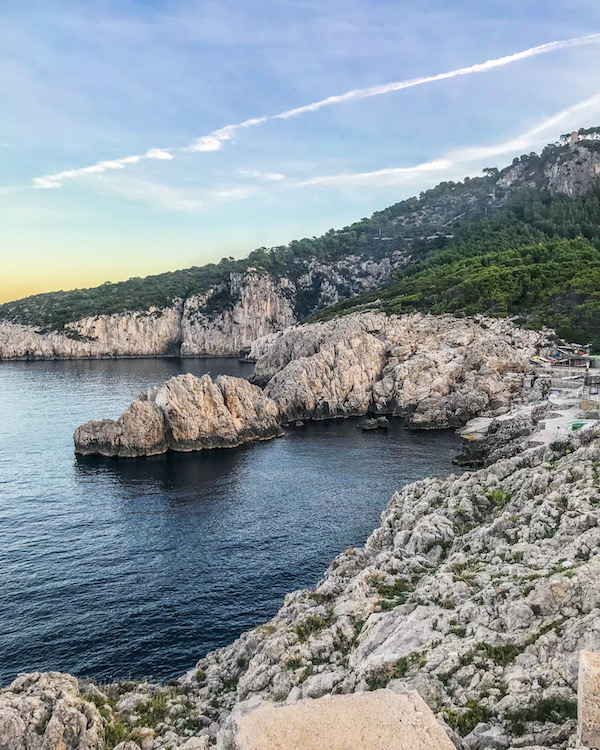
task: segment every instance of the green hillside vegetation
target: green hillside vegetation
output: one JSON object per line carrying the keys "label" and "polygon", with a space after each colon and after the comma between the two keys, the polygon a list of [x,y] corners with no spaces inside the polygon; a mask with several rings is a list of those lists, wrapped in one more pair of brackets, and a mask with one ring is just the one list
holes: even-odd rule
{"label": "green hillside vegetation", "polygon": [[[531,153],[516,158],[506,169],[485,168],[483,176],[456,182],[443,182],[415,197],[404,200],[339,230],[332,229],[319,237],[306,238],[271,248],[257,248],[244,259],[224,258],[218,263],[83,289],[39,294],[0,306],[0,319],[34,326],[43,332],[62,329],[68,323],[84,317],[168,307],[176,300],[215,289],[205,312],[213,315],[233,304],[226,282],[230,273],[255,268],[276,278],[286,277],[295,283],[311,269],[311,284],[298,284],[294,310],[299,321],[306,319],[318,306],[323,280],[334,284],[340,299],[347,300],[314,316],[320,319],[369,306],[388,311],[428,310],[464,314],[476,311],[499,315],[518,314],[526,317],[528,325],[558,325],[567,337],[583,338],[593,336],[597,321],[594,260],[585,256],[583,246],[556,244],[555,239],[575,240],[583,237],[596,252],[600,249],[600,192],[593,191],[577,199],[549,196],[545,189],[547,167],[558,160],[569,160],[575,153],[565,144],[549,144],[540,154]],[[340,263],[351,256],[378,261],[385,258],[405,259],[407,265],[382,290],[359,297],[351,297],[358,290],[356,265]],[[549,272],[554,291],[538,294],[535,279]],[[517,166],[520,179],[509,187],[503,187],[501,179]],[[600,150],[600,140],[585,140],[586,149]],[[600,128],[580,132],[582,138],[599,135]],[[559,253],[560,259],[549,260],[548,252]],[[536,276],[535,263],[545,266]],[[591,272],[586,287],[584,275]],[[315,261],[324,268],[314,270]]]}
{"label": "green hillside vegetation", "polygon": [[492,218],[473,223],[464,229],[449,246],[401,272],[396,272],[391,281],[378,291],[346,301],[317,313],[313,319],[324,320],[349,312],[368,309],[380,310],[389,314],[422,311],[460,315],[483,313],[494,316],[516,315],[522,324],[537,328],[545,325],[556,329],[561,337],[584,344],[591,342],[596,350],[600,350],[600,192],[593,191],[578,199],[550,198],[523,194],[500,214]]}
{"label": "green hillside vegetation", "polygon": [[[285,276],[295,281],[306,272],[306,264],[313,259],[321,263],[333,263],[352,254],[377,260],[401,249],[414,258],[420,258],[447,244],[447,237],[440,229],[459,214],[463,223],[482,213],[490,201],[490,190],[498,176],[487,176],[457,182],[444,182],[414,198],[407,199],[339,230],[331,229],[322,236],[292,241],[287,245],[256,249],[243,259],[224,258],[218,263],[114,283],[107,282],[97,287],[40,294],[0,305],[0,319],[38,327],[42,332],[62,329],[65,324],[84,317],[166,307],[176,299],[204,292],[223,281],[230,272],[243,272],[252,267],[267,272],[276,278]],[[316,274],[314,288],[299,289],[296,314],[301,318],[309,314],[315,308],[321,276]],[[348,293],[349,285],[339,290],[342,295]],[[382,235],[388,238],[387,242],[380,241]]]}

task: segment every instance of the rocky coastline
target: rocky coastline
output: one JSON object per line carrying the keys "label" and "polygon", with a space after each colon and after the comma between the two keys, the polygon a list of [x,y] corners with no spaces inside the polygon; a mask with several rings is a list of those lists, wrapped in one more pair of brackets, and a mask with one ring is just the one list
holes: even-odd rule
{"label": "rocky coastline", "polygon": [[466,437],[478,429],[480,440],[469,444],[462,461],[471,471],[413,483],[396,492],[364,547],[347,549],[334,560],[314,589],[291,592],[274,618],[200,660],[187,674],[166,684],[127,680],[104,686],[58,673],[23,674],[0,693],[0,746],[16,750],[100,750],[117,747],[121,750],[240,750],[238,730],[242,717],[277,705],[294,706],[327,696],[376,693],[419,694],[457,750],[564,750],[575,745],[579,651],[600,649],[600,427],[594,423],[550,441],[538,438],[561,405],[545,402],[526,376],[531,356],[546,345],[547,332],[522,331],[507,320],[457,320],[449,317],[358,314],[330,322],[292,327],[257,340],[249,352],[256,361],[255,379],[263,388],[236,378],[179,376],[142,395],[117,422],[88,423],[77,430],[92,454],[104,445],[124,456],[238,444],[241,435],[250,440],[275,436],[287,421],[375,414],[403,416],[413,428],[461,427]]}
{"label": "rocky coastline", "polygon": [[[215,398],[197,394],[209,387],[210,379],[179,376],[158,389],[151,389],[130,407],[118,421],[89,422],[79,427],[74,436],[77,453],[134,457],[172,450],[196,450],[214,447],[226,447],[276,434],[280,426],[296,421],[327,419],[370,414],[402,416],[410,429],[458,428],[476,416],[495,416],[506,411],[522,389],[530,358],[545,344],[547,333],[521,330],[509,321],[480,318],[475,320],[429,315],[390,316],[374,313],[358,313],[325,323],[296,325],[256,340],[247,354],[256,362],[252,381],[263,386],[263,391],[239,378],[227,378],[228,389],[244,396],[233,408],[237,419],[232,421],[226,410],[215,417]],[[252,415],[250,427],[243,419],[244,408]],[[175,414],[179,422],[187,419],[185,430],[174,425]],[[189,430],[200,437],[190,437]]]}
{"label": "rocky coastline", "polygon": [[364,547],[345,550],[332,563],[315,589],[290,593],[276,616],[229,646],[207,655],[186,675],[165,685],[142,681],[98,685],[56,673],[23,675],[0,693],[0,741],[12,749],[57,747],[57,735],[68,750],[114,747],[121,741],[136,742],[119,750],[180,748],[234,750],[237,719],[264,705],[289,705],[331,694],[349,694],[385,688],[399,694],[416,691],[434,713],[458,749],[571,748],[575,735],[577,664],[580,649],[600,650],[600,429],[596,426],[583,428],[550,445],[534,446],[475,471],[412,483],[395,494]]}

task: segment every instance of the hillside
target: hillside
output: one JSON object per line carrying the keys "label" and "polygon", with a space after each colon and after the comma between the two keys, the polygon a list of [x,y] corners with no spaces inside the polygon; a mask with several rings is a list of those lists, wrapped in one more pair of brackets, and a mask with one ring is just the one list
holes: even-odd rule
{"label": "hillside", "polygon": [[366,306],[392,313],[416,310],[462,314],[520,315],[525,325],[554,325],[565,338],[598,342],[598,251],[600,247],[600,194],[596,188],[600,165],[600,127],[580,132],[579,141],[550,144],[540,153],[520,156],[504,169],[488,168],[481,177],[444,183],[339,230],[270,248],[259,248],[240,261],[227,258],[213,264],[91,288],[40,294],[0,306],[0,358],[47,358],[173,354],[236,354],[257,338],[313,316],[328,317]]}
{"label": "hillside", "polygon": [[600,191],[594,189],[579,198],[569,199],[563,196],[548,197],[524,190],[504,206],[500,213],[489,219],[470,223],[444,248],[425,260],[393,273],[391,280],[380,289],[338,304],[316,314],[313,318],[323,320],[345,313],[368,309],[392,313],[423,311],[469,315],[481,313],[497,316],[516,315],[522,324],[536,328],[546,325],[555,329],[561,337],[590,344],[600,351]]}

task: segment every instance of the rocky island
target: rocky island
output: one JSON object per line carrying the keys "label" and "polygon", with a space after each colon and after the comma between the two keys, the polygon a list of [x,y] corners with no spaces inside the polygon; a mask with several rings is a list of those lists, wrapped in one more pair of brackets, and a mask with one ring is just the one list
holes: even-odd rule
{"label": "rocky island", "polygon": [[168,450],[189,451],[223,447],[234,447],[250,441],[268,439],[280,433],[277,407],[259,388],[243,379],[220,375],[213,382],[209,374],[199,378],[189,374],[174,377],[162,386],[150,389],[131,404],[118,420],[89,421],[75,430],[74,439],[77,453],[84,455],[99,454],[107,456],[134,457],[162,454]]}

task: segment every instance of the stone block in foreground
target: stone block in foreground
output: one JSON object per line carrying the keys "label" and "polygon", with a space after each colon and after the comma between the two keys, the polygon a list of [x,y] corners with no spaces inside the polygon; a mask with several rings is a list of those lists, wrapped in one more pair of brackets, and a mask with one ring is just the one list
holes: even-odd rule
{"label": "stone block in foreground", "polygon": [[578,734],[578,743],[579,747],[600,748],[600,653],[594,653],[586,651],[580,651],[578,702],[578,717],[579,721]]}
{"label": "stone block in foreground", "polygon": [[240,750],[455,750],[454,746],[442,728],[437,724],[434,714],[416,692],[399,695],[385,689],[367,693],[344,695],[330,695],[314,700],[305,700],[291,705],[277,706],[262,706],[237,720],[236,747]]}

